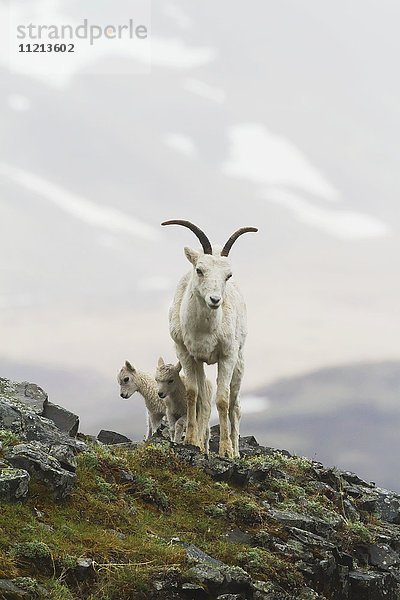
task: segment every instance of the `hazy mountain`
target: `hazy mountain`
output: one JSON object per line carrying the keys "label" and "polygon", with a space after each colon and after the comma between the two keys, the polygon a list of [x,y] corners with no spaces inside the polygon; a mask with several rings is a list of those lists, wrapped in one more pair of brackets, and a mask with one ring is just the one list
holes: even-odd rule
{"label": "hazy mountain", "polygon": [[[344,469],[357,471],[367,477],[373,478],[380,485],[396,490],[400,489],[398,466],[400,455],[400,362],[381,362],[338,366],[280,380],[257,391],[255,395],[259,398],[260,410],[257,414],[244,415],[242,422],[242,431],[255,431],[260,440],[267,445],[289,448],[293,452],[337,465]],[[245,397],[242,402],[245,408]]]}

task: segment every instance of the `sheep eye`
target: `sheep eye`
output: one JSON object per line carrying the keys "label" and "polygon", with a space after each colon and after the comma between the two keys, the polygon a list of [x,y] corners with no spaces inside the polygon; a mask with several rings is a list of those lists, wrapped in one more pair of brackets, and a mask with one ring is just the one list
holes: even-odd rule
{"label": "sheep eye", "polygon": [[196,272],[199,276],[203,276],[204,275],[203,271],[199,268],[198,269],[197,267]]}
{"label": "sheep eye", "polygon": [[128,383],[129,381],[129,377],[125,377],[123,380],[124,383]]}
{"label": "sheep eye", "polygon": [[226,280],[230,279],[232,277],[232,273],[231,273],[227,275]]}
{"label": "sheep eye", "polygon": [[170,379],[168,382],[168,384],[172,384],[174,381],[174,379]]}

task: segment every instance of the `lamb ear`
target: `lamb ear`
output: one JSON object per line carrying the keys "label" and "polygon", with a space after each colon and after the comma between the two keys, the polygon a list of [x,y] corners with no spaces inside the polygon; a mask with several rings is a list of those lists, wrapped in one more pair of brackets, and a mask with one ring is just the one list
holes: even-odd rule
{"label": "lamb ear", "polygon": [[182,367],[181,363],[179,360],[175,367],[178,373],[181,371]]}
{"label": "lamb ear", "polygon": [[185,247],[184,250],[185,255],[188,261],[194,266],[196,265],[199,257],[199,252],[198,252],[194,250],[189,247]]}
{"label": "lamb ear", "polygon": [[130,362],[126,360],[125,363],[125,367],[130,371],[133,373],[135,373],[135,369],[131,364]]}
{"label": "lamb ear", "polygon": [[165,364],[163,359],[161,356],[158,361],[158,367],[160,367],[164,365]]}

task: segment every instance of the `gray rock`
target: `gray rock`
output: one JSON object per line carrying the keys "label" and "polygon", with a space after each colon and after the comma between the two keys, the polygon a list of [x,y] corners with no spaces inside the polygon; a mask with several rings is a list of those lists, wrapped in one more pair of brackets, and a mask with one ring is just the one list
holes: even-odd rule
{"label": "gray rock", "polygon": [[208,555],[198,548],[193,544],[189,544],[186,548],[186,552],[187,558],[192,560],[210,565],[215,567],[224,565],[222,562]]}
{"label": "gray rock", "polygon": [[211,476],[214,480],[219,481],[228,481],[231,479],[233,472],[233,463],[228,459],[218,457],[214,457],[210,456],[208,461],[205,467],[205,472]]}
{"label": "gray rock", "polygon": [[392,567],[400,563],[400,557],[389,545],[385,544],[367,544],[367,550],[369,557],[369,564],[378,568],[384,571],[388,570]]}
{"label": "gray rock", "polygon": [[224,587],[226,592],[233,593],[244,593],[248,592],[251,588],[251,578],[248,573],[239,567],[225,565],[219,568],[224,577]]}
{"label": "gray rock", "polygon": [[237,528],[235,528],[222,535],[228,543],[248,544],[250,545],[254,544],[254,536],[250,534],[244,532]]}
{"label": "gray rock", "polygon": [[219,568],[215,567],[205,563],[200,563],[190,569],[189,572],[190,576],[194,578],[198,582],[207,586],[211,592],[214,591],[222,586],[224,582],[224,575],[220,572]]}
{"label": "gray rock", "polygon": [[35,384],[26,382],[21,382],[23,383],[16,384],[16,388],[15,397],[16,398],[25,404],[34,412],[38,415],[42,416],[43,414],[44,405],[48,398],[46,392],[41,388]]}
{"label": "gray rock", "polygon": [[181,587],[182,593],[183,591],[184,596],[191,600],[206,600],[209,596],[205,589],[201,585],[189,583],[183,583]]}
{"label": "gray rock", "polygon": [[44,405],[43,416],[48,419],[52,420],[59,429],[67,434],[72,437],[75,437],[77,435],[79,427],[79,417],[70,411],[64,408],[52,403],[47,401]]}
{"label": "gray rock", "polygon": [[101,430],[98,435],[97,438],[101,443],[110,445],[131,442],[129,438],[122,434],[116,432],[105,430]]}
{"label": "gray rock", "polygon": [[53,421],[40,415],[41,406],[45,404],[47,396],[43,390],[34,384],[23,383],[19,384],[0,378],[0,429],[7,429],[17,434],[24,441],[37,441],[49,444],[65,444],[70,446],[78,452],[89,451],[89,447],[83,442],[72,438],[57,427]]}
{"label": "gray rock", "polygon": [[56,444],[48,446],[48,450],[49,454],[58,460],[62,468],[68,471],[75,472],[77,467],[76,459],[73,451],[71,447],[65,444]]}
{"label": "gray rock", "polygon": [[22,589],[17,586],[13,581],[4,579],[0,579],[0,598],[3,600],[29,600],[29,593]]}
{"label": "gray rock", "polygon": [[9,502],[12,502],[24,499],[28,493],[30,478],[29,474],[26,470],[11,468],[2,468],[0,471],[0,498]]}
{"label": "gray rock", "polygon": [[387,573],[381,573],[362,570],[349,572],[350,594],[351,600],[399,600],[398,589],[395,581],[391,574]]}
{"label": "gray rock", "polygon": [[310,531],[318,535],[326,535],[332,531],[332,523],[328,522],[316,517],[313,517],[295,512],[290,510],[271,510],[267,513],[269,518],[280,523],[285,526],[294,527],[306,531]]}
{"label": "gray rock", "polygon": [[13,406],[9,401],[4,399],[0,397],[0,429],[8,430],[19,434],[22,430],[22,420],[21,415],[17,407]]}
{"label": "gray rock", "polygon": [[62,468],[58,460],[43,450],[43,446],[37,442],[32,442],[27,444],[20,444],[7,450],[6,455],[7,460],[14,466],[28,471],[32,477],[44,483],[48,488],[54,492],[54,497],[58,500],[66,498],[69,496],[75,484],[76,478],[76,474]]}
{"label": "gray rock", "polygon": [[94,572],[93,567],[93,563],[92,559],[88,558],[78,558],[75,567],[71,570],[78,581],[83,581],[89,578]]}
{"label": "gray rock", "polygon": [[254,591],[254,596],[255,600],[293,600],[282,588],[277,585],[270,582],[258,581],[256,580],[252,582],[251,586]]}
{"label": "gray rock", "polygon": [[378,488],[362,488],[365,493],[361,497],[357,502],[361,509],[371,513],[377,518],[390,523],[400,524],[400,495],[385,489],[377,487]]}

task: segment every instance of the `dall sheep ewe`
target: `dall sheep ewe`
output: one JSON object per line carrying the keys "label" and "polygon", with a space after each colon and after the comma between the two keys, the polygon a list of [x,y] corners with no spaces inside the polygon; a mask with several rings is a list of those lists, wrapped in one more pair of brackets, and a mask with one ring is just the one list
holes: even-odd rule
{"label": "dall sheep ewe", "polygon": [[[185,381],[185,377],[180,375],[182,367],[179,361],[177,365],[169,364],[165,364],[163,358],[160,357],[155,377],[158,385],[158,394],[161,398],[165,399],[167,415],[171,440],[178,443],[182,441],[184,427],[186,426],[187,420],[187,405]],[[203,420],[208,423],[211,412],[211,405],[212,387],[211,382],[207,379],[206,384],[207,394],[202,404],[203,414]],[[209,429],[207,425],[206,430],[200,440],[200,447],[208,453],[209,435]]]}
{"label": "dall sheep ewe", "polygon": [[117,378],[120,385],[120,396],[127,399],[136,392],[140,393],[144,399],[147,411],[147,426],[146,439],[149,439],[157,430],[160,426],[163,418],[166,414],[166,406],[164,401],[158,394],[158,385],[154,378],[142,371],[132,366],[130,362],[126,361],[119,373]]}
{"label": "dall sheep ewe", "polygon": [[[183,367],[186,378],[188,412],[185,443],[200,446],[203,432],[206,426],[203,418],[201,405],[205,396],[205,380],[204,363],[211,364],[218,363],[216,403],[219,415],[220,427],[220,441],[219,452],[221,456],[231,457],[239,455],[239,425],[241,414],[239,402],[239,394],[244,366],[243,349],[247,333],[246,320],[246,306],[241,293],[232,279],[232,269],[228,254],[233,244],[239,236],[247,232],[258,231],[253,226],[240,229],[231,236],[222,249],[213,249],[208,238],[196,225],[184,220],[170,220],[161,225],[181,225],[190,229],[198,238],[204,250],[198,252],[188,247],[184,248],[185,256],[192,265],[192,270],[182,278],[177,287],[175,297],[169,313],[170,334],[175,343],[177,355]],[[229,437],[228,414],[231,425],[231,432]]]}

